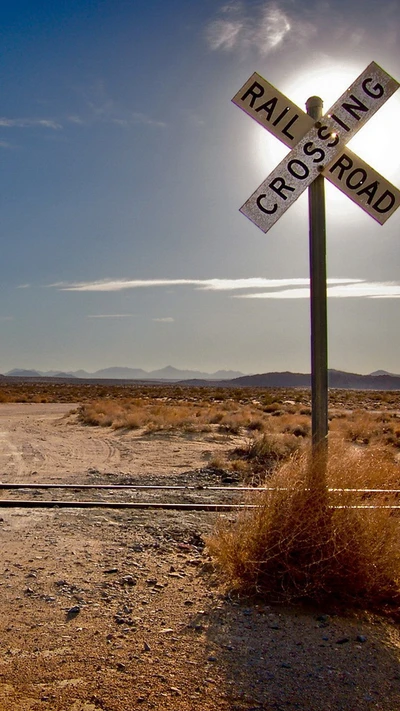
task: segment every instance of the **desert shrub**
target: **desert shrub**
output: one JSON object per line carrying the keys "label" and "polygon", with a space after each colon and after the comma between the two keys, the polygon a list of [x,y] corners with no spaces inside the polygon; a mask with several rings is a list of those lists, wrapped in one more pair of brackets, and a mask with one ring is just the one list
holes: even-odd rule
{"label": "desert shrub", "polygon": [[[248,593],[264,594],[270,601],[286,601],[304,599],[319,603],[331,601],[377,610],[388,608],[393,612],[400,613],[400,572],[399,521],[388,508],[361,509],[349,507],[356,502],[363,503],[353,492],[328,492],[325,485],[310,487],[310,471],[309,456],[304,454],[292,458],[275,471],[269,483],[273,490],[253,493],[250,502],[259,506],[244,511],[234,523],[221,522],[215,534],[208,539],[208,547],[230,587]],[[386,489],[399,475],[399,467],[389,460],[382,451],[355,453],[351,448],[338,447],[328,460],[327,483],[331,488],[365,488],[374,484],[377,489],[386,481]],[[395,501],[393,494],[374,496],[374,504],[386,504]]]}
{"label": "desert shrub", "polygon": [[214,470],[219,471],[225,471],[226,469],[226,460],[220,455],[214,455],[210,460],[208,463],[207,467]]}
{"label": "desert shrub", "polygon": [[246,463],[246,467],[241,467],[242,471],[246,473],[245,479],[252,482],[254,484],[263,482],[266,477],[270,476],[279,463],[286,459],[298,449],[299,445],[298,439],[293,435],[267,433],[259,437],[249,440],[244,447],[238,447],[233,450],[231,457],[233,460],[240,459]]}
{"label": "desert shrub", "polygon": [[269,413],[271,414],[275,413],[279,411],[280,412],[281,405],[278,403],[274,401],[275,402],[268,403],[264,405],[263,410],[265,413]]}
{"label": "desert shrub", "polygon": [[265,422],[261,419],[252,419],[247,425],[247,429],[250,431],[257,431],[261,432],[264,430],[265,426]]}

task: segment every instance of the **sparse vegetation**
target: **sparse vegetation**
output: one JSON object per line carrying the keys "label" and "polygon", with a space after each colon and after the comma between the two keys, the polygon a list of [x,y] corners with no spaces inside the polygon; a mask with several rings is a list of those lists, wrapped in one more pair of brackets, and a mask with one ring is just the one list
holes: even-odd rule
{"label": "sparse vegetation", "polygon": [[[320,602],[329,599],[380,610],[387,608],[400,613],[400,569],[399,518],[396,510],[385,508],[349,508],[352,504],[389,506],[398,502],[395,492],[378,494],[343,492],[326,494],[326,489],[311,490],[308,457],[310,441],[310,391],[285,389],[189,387],[172,384],[157,385],[41,382],[30,383],[6,379],[0,382],[0,403],[23,402],[63,402],[80,403],[75,412],[79,422],[86,425],[139,431],[137,435],[159,433],[226,438],[226,452],[210,459],[208,465],[228,480],[245,482],[255,486],[268,482],[271,491],[253,493],[251,500],[261,506],[248,510],[233,523],[221,524],[216,535],[209,540],[209,547],[230,586],[248,592],[262,592],[271,600],[290,600],[303,598]],[[330,450],[327,475],[328,486],[333,489],[378,488],[386,490],[400,488],[400,391],[387,393],[334,390],[330,392],[329,429]]]}
{"label": "sparse vegetation", "polygon": [[[223,572],[230,587],[249,593],[261,593],[274,601],[309,600],[319,603],[329,601],[358,605],[374,610],[389,610],[400,615],[400,574],[399,519],[393,515],[394,511],[387,508],[363,509],[350,507],[356,503],[365,505],[372,502],[365,495],[348,492],[332,492],[328,496],[323,488],[309,490],[309,458],[307,453],[291,458],[273,473],[269,482],[273,490],[252,495],[250,501],[261,506],[246,511],[233,523],[220,523],[216,534],[208,540],[208,547]],[[358,452],[353,448],[336,445],[329,459],[328,470],[328,485],[332,488],[390,488],[399,482],[399,468],[381,448]],[[386,506],[397,501],[394,494],[383,493],[372,497],[374,505]]]}
{"label": "sparse vegetation", "polygon": [[[233,467],[236,471],[240,471],[244,480],[248,483],[255,485],[261,484],[271,475],[278,465],[290,457],[300,446],[300,442],[293,434],[281,433],[271,433],[250,439],[244,447],[239,447],[234,449],[230,456],[230,460]],[[241,460],[242,466],[238,468],[237,460]]]}

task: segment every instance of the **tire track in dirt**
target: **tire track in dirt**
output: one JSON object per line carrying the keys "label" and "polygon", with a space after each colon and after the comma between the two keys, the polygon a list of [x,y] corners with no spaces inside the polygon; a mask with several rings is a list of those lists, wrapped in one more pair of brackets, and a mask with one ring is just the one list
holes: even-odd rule
{"label": "tire track in dirt", "polygon": [[26,483],[87,483],[88,473],[145,476],[156,474],[162,477],[181,474],[188,470],[204,467],[213,455],[220,453],[228,448],[243,443],[243,438],[215,434],[184,434],[170,432],[147,435],[142,431],[113,430],[109,428],[95,428],[82,425],[77,419],[76,406],[69,404],[42,404],[28,405],[1,404],[0,409],[0,480],[4,482]]}

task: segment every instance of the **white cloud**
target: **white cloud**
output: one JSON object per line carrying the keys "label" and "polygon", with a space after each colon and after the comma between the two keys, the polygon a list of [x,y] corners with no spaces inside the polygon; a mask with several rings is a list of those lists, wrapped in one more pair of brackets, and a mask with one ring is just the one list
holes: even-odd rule
{"label": "white cloud", "polygon": [[244,28],[244,23],[240,21],[218,20],[214,20],[209,26],[207,30],[207,40],[212,50],[218,50],[220,49],[229,50],[236,46],[241,38],[241,34]]}
{"label": "white cloud", "polygon": [[[309,298],[309,279],[304,277],[272,279],[257,277],[226,279],[215,278],[211,279],[157,279],[135,280],[109,280],[75,283],[56,283],[49,285],[49,288],[56,288],[62,291],[93,292],[116,292],[129,289],[148,288],[168,288],[177,286],[192,287],[198,291],[237,291],[262,289],[266,291],[236,295],[233,298],[252,299],[304,299]],[[400,298],[400,284],[396,282],[372,282],[361,279],[349,278],[328,278],[327,283],[327,294],[329,298]],[[134,314],[101,314],[89,316],[93,318],[123,318]],[[170,317],[166,319],[153,319],[157,321],[173,321]],[[24,284],[18,288],[25,288]]]}
{"label": "white cloud", "polygon": [[291,23],[288,18],[278,6],[273,5],[264,9],[262,20],[259,27],[255,32],[255,38],[256,44],[263,53],[267,52],[280,44],[283,40],[286,34],[288,34],[292,28]]}
{"label": "white cloud", "polygon": [[240,3],[233,2],[223,6],[220,10],[220,16],[209,23],[206,29],[206,39],[211,49],[215,51],[220,50],[230,51],[236,49],[256,49],[261,55],[265,55],[280,46],[289,35],[297,41],[303,42],[315,33],[315,26],[307,22],[290,16],[287,11],[282,8],[278,2],[266,2],[257,7],[251,7],[251,13]]}
{"label": "white cloud", "polygon": [[87,318],[93,318],[95,319],[100,318],[98,319],[110,318],[114,319],[114,318],[118,319],[123,318],[130,318],[135,316],[135,314],[91,314],[93,315],[88,315]]}
{"label": "white cloud", "polygon": [[[192,286],[201,290],[224,291],[259,288],[280,288],[284,287],[309,285],[309,278],[270,279],[257,277],[250,278],[228,279],[158,279],[136,280],[102,280],[90,282],[66,283],[62,282],[50,284],[48,288],[57,288],[62,291],[103,292],[109,292],[140,288],[183,286]],[[363,280],[341,278],[339,279],[329,279],[328,283],[333,284],[360,282]]]}
{"label": "white cloud", "polygon": [[1,322],[6,321],[10,321],[14,320],[14,317],[12,316],[0,316],[0,320]]}
{"label": "white cloud", "polygon": [[80,116],[76,115],[70,115],[68,116],[67,117],[67,121],[79,125],[84,125],[85,123],[85,122]]}
{"label": "white cloud", "polygon": [[[400,298],[400,285],[390,282],[363,282],[362,281],[332,286],[328,286],[327,291],[328,298]],[[309,288],[300,288],[298,289],[286,289],[279,291],[240,295],[234,298],[259,299],[307,299],[311,296]]]}
{"label": "white cloud", "polygon": [[53,130],[58,130],[62,128],[61,124],[51,119],[40,119],[22,118],[8,119],[4,117],[0,117],[0,127],[13,128],[13,127],[22,128],[38,127],[49,128]]}
{"label": "white cloud", "polygon": [[70,123],[78,125],[90,126],[97,123],[103,123],[126,128],[130,126],[142,125],[156,127],[164,127],[167,125],[164,121],[158,120],[140,111],[133,110],[112,97],[106,84],[102,79],[99,79],[91,85],[76,89],[83,100],[85,107],[79,114],[71,114],[66,118]]}
{"label": "white cloud", "polygon": [[180,279],[174,280],[168,279],[146,280],[125,280],[105,280],[89,282],[73,283],[69,284],[65,283],[59,283],[51,284],[48,286],[57,288],[62,291],[105,292],[121,291],[121,290],[138,288],[171,286],[180,285],[202,284],[202,280],[196,280]]}
{"label": "white cloud", "polygon": [[170,323],[174,322],[175,319],[172,317],[161,317],[159,318],[153,318],[152,320],[155,322],[166,323]]}

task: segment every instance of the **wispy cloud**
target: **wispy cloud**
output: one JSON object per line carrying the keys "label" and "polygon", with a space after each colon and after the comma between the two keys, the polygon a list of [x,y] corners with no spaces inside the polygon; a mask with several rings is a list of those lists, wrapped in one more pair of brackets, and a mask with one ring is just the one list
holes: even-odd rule
{"label": "wispy cloud", "polygon": [[158,287],[182,285],[201,284],[201,280],[176,279],[178,280],[168,279],[146,280],[113,280],[105,279],[105,280],[86,282],[68,283],[60,282],[48,285],[51,287],[56,288],[62,291],[100,292],[112,292],[130,289],[152,287]]}
{"label": "wispy cloud", "polygon": [[0,140],[0,148],[8,149],[13,148],[12,143],[11,145],[8,141]]}
{"label": "wispy cloud", "polygon": [[12,316],[0,316],[0,322],[9,321],[13,321],[14,319],[14,317]]}
{"label": "wispy cloud", "polygon": [[[48,285],[48,288],[56,288],[61,291],[86,292],[115,292],[132,289],[149,288],[192,287],[196,290],[220,292],[239,291],[251,291],[234,296],[235,298],[250,299],[304,299],[309,298],[309,279],[305,277],[272,279],[257,277],[232,279],[182,279],[106,280],[87,282],[69,283],[61,282]],[[327,293],[329,298],[400,298],[400,284],[396,282],[373,282],[361,279],[349,278],[328,278],[327,283]],[[90,318],[122,318],[133,316],[133,314],[99,314],[90,316]],[[170,317],[166,319],[153,319],[163,321],[171,321]],[[264,290],[253,293],[253,289]]]}
{"label": "wispy cloud", "polygon": [[113,99],[110,95],[103,79],[99,79],[89,87],[76,89],[84,103],[84,110],[80,113],[74,113],[67,116],[67,121],[72,124],[89,126],[98,123],[105,123],[125,128],[126,127],[137,125],[145,125],[155,127],[166,127],[166,122],[154,118],[143,112],[134,110]]}
{"label": "wispy cloud", "polygon": [[280,46],[287,37],[293,37],[299,42],[315,34],[315,27],[310,23],[290,15],[279,2],[266,2],[257,7],[251,6],[251,13],[242,3],[232,2],[221,7],[217,18],[212,21],[206,28],[206,39],[211,49],[215,51],[219,50],[230,51],[236,49],[242,49],[255,48],[261,55],[265,55]]}
{"label": "wispy cloud", "polygon": [[136,316],[136,314],[90,314],[92,315],[87,315],[87,318],[100,319],[116,319],[131,318]]}
{"label": "wispy cloud", "polygon": [[155,318],[151,319],[155,322],[166,323],[171,323],[175,321],[176,320],[172,317],[161,317],[159,318]]}
{"label": "wispy cloud", "polygon": [[[333,286],[328,286],[327,291],[328,298],[366,298],[377,299],[400,298],[400,285],[392,282],[355,282]],[[296,289],[286,289],[277,291],[238,295],[234,298],[257,299],[307,299],[311,296],[309,288],[298,288]]]}
{"label": "wispy cloud", "polygon": [[26,289],[30,288],[31,285],[29,283],[25,283],[25,284],[18,285],[17,288],[20,289]]}
{"label": "wispy cloud", "polygon": [[54,130],[58,130],[62,128],[62,125],[58,122],[52,119],[21,118],[15,118],[11,119],[3,117],[0,117],[0,127],[9,128],[30,128],[35,127],[48,128]]}
{"label": "wispy cloud", "polygon": [[[225,291],[266,288],[267,289],[303,286],[309,286],[309,278],[290,278],[272,279],[257,277],[248,278],[226,279],[215,278],[211,279],[162,279],[128,280],[124,279],[116,280],[105,279],[97,281],[70,283],[61,282],[50,284],[47,288],[56,288],[62,291],[95,292],[113,292],[131,289],[182,286],[194,286],[197,290],[214,291]],[[328,279],[328,284],[344,284],[361,282],[363,280],[343,278]]]}

